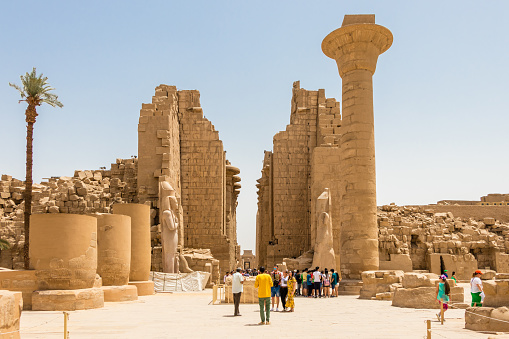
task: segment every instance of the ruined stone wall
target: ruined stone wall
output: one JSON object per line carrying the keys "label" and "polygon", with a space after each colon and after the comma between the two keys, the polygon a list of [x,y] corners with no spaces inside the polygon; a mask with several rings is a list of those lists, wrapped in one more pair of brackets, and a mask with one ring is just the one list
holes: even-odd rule
{"label": "ruined stone wall", "polygon": [[156,88],[155,93],[150,104],[142,104],[138,128],[138,153],[139,157],[138,178],[140,202],[144,203],[148,201],[154,202],[158,200],[159,186],[159,178],[163,175],[180,197],[181,192],[180,181],[180,137],[178,113],[178,98],[176,86],[161,85]]}
{"label": "ruined stone wall", "polygon": [[[295,82],[293,87],[290,123],[285,130],[276,134],[273,141],[273,152],[270,160],[264,161],[264,172],[268,169],[269,177],[262,173],[259,190],[259,205],[260,211],[268,206],[269,221],[264,220],[267,213],[259,213],[257,255],[260,266],[264,263],[269,266],[282,262],[283,257],[297,257],[313,247],[315,224],[312,212],[316,198],[322,193],[325,184],[331,185],[338,177],[337,165],[339,161],[337,139],[340,125],[339,104],[333,99],[326,99],[324,90],[310,91],[300,88],[300,82]],[[316,162],[316,172],[323,177],[329,177],[329,181],[316,181],[313,189],[312,167],[312,155],[317,145],[327,149],[317,151]],[[268,227],[270,238],[266,243],[266,231]],[[337,214],[335,205],[333,214]]]}
{"label": "ruined stone wall", "polygon": [[379,236],[379,250],[380,260],[389,260],[390,254],[407,254],[411,257],[413,269],[422,270],[429,270],[431,265],[430,255],[437,253],[448,254],[463,256],[470,253],[475,257],[479,268],[489,267],[496,268],[496,253],[509,253],[509,223],[489,218],[478,219],[457,217],[452,212],[443,212],[437,213],[426,206],[406,206],[400,207],[393,205],[387,205],[378,209]]}
{"label": "ruined stone wall", "polygon": [[235,253],[236,239],[229,238],[226,220],[226,160],[222,142],[219,138],[218,132],[209,120],[204,118],[199,99],[199,92],[194,90],[178,91],[180,127],[181,177],[184,232],[184,246],[192,248],[206,248],[210,249],[215,258],[220,260],[221,273],[231,269],[236,265]]}
{"label": "ruined stone wall", "polygon": [[[152,209],[151,218],[151,237],[153,246],[161,246],[161,231],[159,223],[159,180],[166,180],[176,192],[176,196],[180,210],[182,211],[181,190],[180,155],[180,131],[178,111],[178,94],[175,86],[161,85],[155,88],[155,93],[150,104],[142,104],[138,128],[138,169],[139,201],[150,205]],[[180,212],[179,219],[179,246],[183,248],[184,242],[183,216]]]}
{"label": "ruined stone wall", "polygon": [[431,210],[436,213],[452,212],[456,217],[467,218],[473,218],[477,220],[481,220],[485,217],[492,217],[503,222],[509,223],[509,206],[489,205],[490,206],[476,205],[427,205],[423,208]]}
{"label": "ruined stone wall", "polygon": [[[73,177],[53,177],[33,186],[32,214],[53,213],[87,214],[98,213],[110,213],[112,204],[117,203],[137,202],[137,182],[136,178],[137,168],[137,159],[117,159],[115,163],[111,164],[110,170],[76,170]],[[9,241],[11,249],[0,251],[0,268],[23,269],[23,256],[22,251],[24,244],[24,203],[23,199],[24,185],[23,181],[15,179],[8,175],[2,175],[0,182],[0,238]]]}

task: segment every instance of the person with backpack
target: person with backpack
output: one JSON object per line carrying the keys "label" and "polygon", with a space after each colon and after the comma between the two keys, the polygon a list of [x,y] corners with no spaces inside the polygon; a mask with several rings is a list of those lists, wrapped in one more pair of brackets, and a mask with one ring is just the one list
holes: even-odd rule
{"label": "person with backpack", "polygon": [[295,296],[300,296],[301,294],[302,277],[298,270],[294,270],[293,274],[291,275],[295,278],[297,285],[297,287],[295,292]]}
{"label": "person with backpack", "polygon": [[302,287],[302,294],[305,298],[308,294],[308,282],[307,278],[308,276],[308,268],[304,269],[301,275]]}
{"label": "person with backpack", "polygon": [[331,297],[337,297],[338,295],[337,286],[339,282],[339,274],[333,269],[331,269]]}
{"label": "person with backpack", "polygon": [[279,307],[280,293],[280,285],[282,277],[281,272],[279,271],[277,266],[274,266],[273,270],[270,274],[270,276],[272,280],[273,285],[271,288],[271,292],[272,306],[271,311],[274,311],[274,302],[276,305],[275,311],[279,312],[278,305]]}
{"label": "person with backpack", "polygon": [[330,282],[331,280],[330,275],[327,269],[325,269],[325,271],[322,277],[324,297],[330,297]]}
{"label": "person with backpack", "polygon": [[311,269],[307,271],[307,296],[309,297],[313,297],[313,288],[314,286],[312,276],[313,271]]}

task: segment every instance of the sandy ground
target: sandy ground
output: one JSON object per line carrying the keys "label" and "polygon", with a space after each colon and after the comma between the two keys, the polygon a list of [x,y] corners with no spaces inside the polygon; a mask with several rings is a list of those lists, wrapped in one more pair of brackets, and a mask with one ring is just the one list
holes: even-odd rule
{"label": "sandy ground", "polygon": [[[432,338],[509,338],[509,335],[480,333],[464,329],[464,310],[451,309],[446,312],[446,322],[442,326],[436,319],[437,310],[393,308],[390,301],[359,300],[357,296],[345,296],[324,299],[296,298],[296,307],[293,313],[271,312],[271,325],[257,326],[260,320],[258,306],[253,304],[241,304],[240,308],[242,316],[233,318],[233,304],[208,305],[212,298],[212,290],[207,290],[202,292],[184,293],[164,293],[142,297],[136,302],[105,303],[105,307],[100,309],[70,312],[69,328],[70,338],[227,338],[235,337],[250,338],[258,337],[295,338],[426,338],[426,319],[432,319]],[[21,338],[63,338],[63,312],[42,312],[24,311],[21,320]]]}

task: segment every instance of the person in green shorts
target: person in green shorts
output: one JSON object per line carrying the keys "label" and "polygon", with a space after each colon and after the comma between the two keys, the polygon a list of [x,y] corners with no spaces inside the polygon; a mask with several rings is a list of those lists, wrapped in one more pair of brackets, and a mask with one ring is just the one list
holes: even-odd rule
{"label": "person in green shorts", "polygon": [[482,282],[480,278],[482,274],[481,270],[476,270],[473,275],[473,277],[470,282],[472,300],[471,307],[482,307],[482,298],[481,294],[484,293],[483,290]]}
{"label": "person in green shorts", "polygon": [[265,273],[265,268],[260,266],[260,274],[257,275],[255,281],[255,288],[258,288],[258,293],[260,312],[261,322],[257,325],[270,325],[270,311],[271,289],[272,285],[273,285],[271,276]]}

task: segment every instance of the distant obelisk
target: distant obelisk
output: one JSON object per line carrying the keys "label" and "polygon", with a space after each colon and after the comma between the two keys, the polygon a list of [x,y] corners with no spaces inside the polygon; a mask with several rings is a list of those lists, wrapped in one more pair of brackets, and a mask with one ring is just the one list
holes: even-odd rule
{"label": "distant obelisk", "polygon": [[345,15],[341,28],[330,33],[322,42],[322,50],[326,56],[336,60],[342,81],[342,135],[340,140],[341,154],[340,174],[342,182],[341,186],[340,215],[341,220],[340,243],[340,251],[341,273],[345,279],[361,279],[361,271],[379,269],[378,234],[377,220],[374,125],[372,76],[375,72],[378,56],[388,50],[393,40],[392,34],[387,28],[375,24],[375,15]]}

